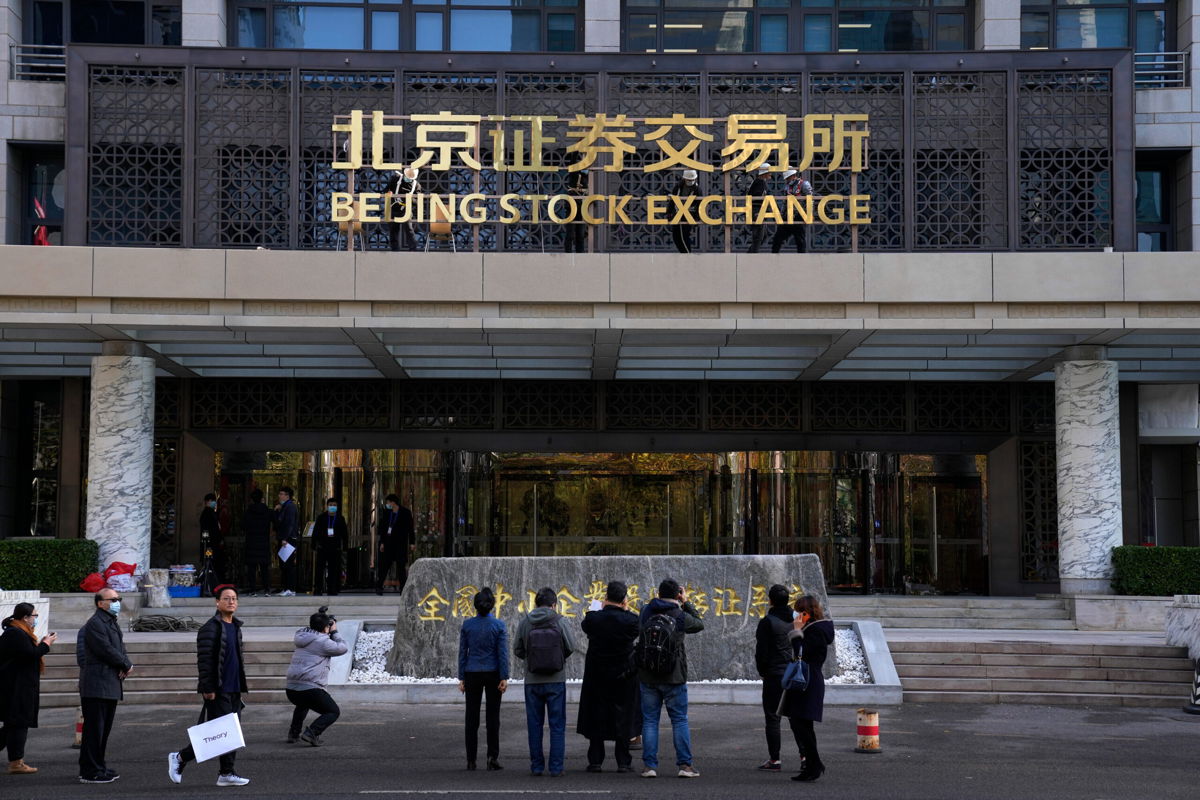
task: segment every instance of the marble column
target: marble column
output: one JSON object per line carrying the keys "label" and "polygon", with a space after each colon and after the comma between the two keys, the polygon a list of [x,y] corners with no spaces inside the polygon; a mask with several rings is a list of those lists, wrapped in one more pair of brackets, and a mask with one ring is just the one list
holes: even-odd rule
{"label": "marble column", "polygon": [[103,354],[92,358],[92,364],[87,489],[86,537],[99,542],[101,568],[115,561],[139,564],[139,573],[148,567],[150,554],[155,385],[155,363],[136,342],[105,342]]}
{"label": "marble column", "polygon": [[1056,439],[1060,583],[1063,594],[1111,593],[1111,548],[1123,544],[1118,386],[1118,364],[1107,360],[1102,347],[1078,347],[1067,349],[1067,358],[1055,366]]}

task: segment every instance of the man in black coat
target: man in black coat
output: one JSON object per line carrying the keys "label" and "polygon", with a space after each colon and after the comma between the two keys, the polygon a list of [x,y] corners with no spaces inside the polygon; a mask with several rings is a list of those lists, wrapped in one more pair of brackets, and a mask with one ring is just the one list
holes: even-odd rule
{"label": "man in black coat", "polygon": [[[757,168],[755,176],[746,193],[749,197],[762,197],[768,194],[768,187],[767,178],[772,165],[764,163]],[[758,253],[767,232],[765,224],[751,224],[751,242],[748,253]],[[760,208],[759,203],[762,201],[752,201],[752,214],[756,218]]]}
{"label": "man in black coat", "polygon": [[251,502],[243,515],[242,524],[244,537],[243,558],[247,574],[247,586],[249,594],[253,596],[257,594],[257,579],[261,575],[265,595],[270,595],[271,524],[272,518],[271,510],[263,503],[263,492],[257,488],[252,491],[250,496]]}
{"label": "man in black coat", "polygon": [[123,699],[123,681],[133,668],[124,647],[118,617],[121,606],[120,594],[111,588],[104,588],[94,596],[96,611],[77,635],[76,654],[79,669],[79,687],[83,724],[79,762],[79,780],[83,783],[111,783],[119,777],[118,773],[107,768],[105,757],[107,743],[113,724],[117,703]]}
{"label": "man in black coat", "polygon": [[775,584],[768,589],[769,610],[757,626],[755,637],[756,641],[755,658],[757,670],[763,680],[762,698],[769,758],[757,768],[766,771],[780,771],[781,731],[781,718],[778,712],[783,690],[781,680],[788,664],[794,656],[788,633],[793,629],[793,612],[789,604],[790,593],[782,584]]}
{"label": "man in black coat", "polygon": [[274,523],[276,539],[275,545],[277,552],[285,543],[296,549],[287,559],[281,561],[281,575],[283,587],[280,596],[295,596],[296,587],[296,566],[299,559],[299,511],[295,502],[293,489],[285,486],[278,491],[278,503],[274,509]]}
{"label": "man in black coat", "polygon": [[342,567],[342,554],[348,546],[348,528],[344,516],[339,513],[340,504],[337,498],[327,498],[326,509],[316,520],[313,530],[316,566],[313,593],[317,594],[324,574],[325,593],[331,596],[339,595]]}
{"label": "man in black coat", "polygon": [[199,527],[201,534],[202,548],[206,547],[212,550],[211,572],[206,572],[203,578],[201,591],[207,593],[210,589],[223,581],[226,563],[224,538],[217,513],[218,499],[214,493],[207,493],[204,498],[203,506],[199,519]]}
{"label": "man in black coat", "polygon": [[[239,714],[244,707],[241,697],[247,690],[242,631],[242,621],[235,617],[238,604],[238,593],[232,585],[220,585],[214,590],[217,611],[201,628],[197,634],[197,661],[198,679],[197,690],[205,701],[201,721],[210,721],[229,714]],[[245,786],[250,780],[238,776],[234,770],[236,750],[220,755],[220,772],[216,786]],[[168,754],[169,778],[175,783],[182,783],[182,771],[188,762],[195,759],[194,750],[190,744],[182,750]]]}
{"label": "man in black coat", "polygon": [[630,739],[641,731],[641,718],[637,672],[633,662],[634,645],[639,633],[638,616],[628,609],[626,584],[614,580],[607,585],[605,598],[599,610],[588,611],[582,622],[582,630],[589,638],[580,698],[577,732],[589,739],[587,772],[600,772],[605,756],[605,741],[615,741],[615,756],[619,772],[632,772],[632,758],[629,748]]}
{"label": "man in black coat", "polygon": [[[698,172],[692,168],[683,171],[681,178],[672,191],[672,195],[680,198],[681,203],[684,198],[693,197],[699,198],[702,194],[697,184]],[[671,226],[671,230],[673,242],[680,253],[692,253],[692,235],[697,225],[681,222]],[[674,217],[676,208],[672,205],[669,217]],[[693,218],[696,212],[694,204],[691,211]]]}
{"label": "man in black coat", "polygon": [[400,498],[395,494],[389,494],[385,499],[385,508],[377,523],[377,536],[379,544],[376,573],[376,595],[382,595],[386,577],[392,565],[396,564],[400,591],[402,592],[407,579],[407,564],[409,553],[415,550],[415,532],[413,515],[409,509],[401,505]]}

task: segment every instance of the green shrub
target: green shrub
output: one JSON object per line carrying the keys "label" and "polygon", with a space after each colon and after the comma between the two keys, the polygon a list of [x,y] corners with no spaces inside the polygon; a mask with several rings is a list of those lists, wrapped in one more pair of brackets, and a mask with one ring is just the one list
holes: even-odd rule
{"label": "green shrub", "polygon": [[1178,594],[1200,594],[1200,547],[1165,547],[1122,546],[1113,548],[1114,579],[1112,583],[1115,593],[1123,595],[1168,596]]}
{"label": "green shrub", "polygon": [[43,592],[80,592],[79,584],[88,574],[98,571],[99,547],[95,541],[86,539],[54,539],[10,538],[0,540],[0,587],[6,590],[39,590]]}

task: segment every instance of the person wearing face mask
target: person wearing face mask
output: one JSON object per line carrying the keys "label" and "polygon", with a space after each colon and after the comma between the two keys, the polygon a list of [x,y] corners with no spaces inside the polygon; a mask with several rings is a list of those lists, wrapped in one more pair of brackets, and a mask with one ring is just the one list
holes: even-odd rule
{"label": "person wearing face mask", "polygon": [[343,553],[348,545],[348,528],[344,517],[340,512],[338,499],[331,497],[326,502],[326,510],[316,520],[313,530],[313,537],[315,546],[315,563],[314,594],[318,593],[324,574],[324,590],[327,595],[334,596],[339,595]]}
{"label": "person wearing face mask", "polygon": [[207,493],[204,498],[203,507],[199,518],[202,546],[207,537],[208,546],[212,551],[212,574],[205,585],[210,587],[222,582],[224,575],[225,562],[224,541],[217,512],[218,504],[217,496],[213,493]]}
{"label": "person wearing face mask", "polygon": [[79,669],[79,687],[83,724],[79,762],[79,780],[83,783],[111,783],[119,778],[119,774],[106,766],[106,747],[113,725],[117,703],[123,699],[123,681],[134,668],[125,650],[118,618],[121,608],[121,596],[112,588],[105,588],[94,595],[96,611],[79,632],[76,641],[76,656]]}
{"label": "person wearing face mask", "polygon": [[820,602],[815,596],[805,595],[797,599],[793,607],[796,613],[789,636],[795,655],[809,665],[809,682],[804,690],[785,690],[779,709],[780,715],[787,716],[802,759],[802,770],[792,780],[802,782],[817,781],[826,770],[819,754],[813,723],[822,721],[825,689],[822,669],[828,653],[828,647],[835,641],[835,629],[832,621],[826,618]]}
{"label": "person wearing face mask", "polygon": [[768,589],[769,610],[757,625],[755,657],[757,670],[762,680],[762,706],[764,712],[768,759],[758,766],[758,770],[778,772],[782,769],[780,758],[781,742],[779,706],[783,693],[781,679],[788,665],[793,659],[792,647],[789,635],[793,629],[794,613],[789,604],[790,594],[787,587],[776,583]]}
{"label": "person wearing face mask", "polygon": [[[240,698],[247,688],[241,619],[235,617],[238,606],[238,592],[232,585],[222,584],[214,589],[216,612],[197,632],[196,646],[198,679],[197,689],[204,701],[200,721],[211,721],[232,713],[239,715],[245,705]],[[238,776],[234,770],[236,750],[219,756],[220,771],[216,785],[220,787],[242,786],[250,783],[249,779]],[[187,763],[195,759],[195,752],[190,744],[180,751],[168,753],[168,774],[171,781],[177,784],[182,783],[182,772]]]}
{"label": "person wearing face mask", "polygon": [[[273,523],[276,538],[275,547],[277,552],[286,544],[299,549],[299,512],[294,497],[293,489],[285,486],[280,489],[277,496],[278,502],[273,511]],[[282,560],[280,565],[283,588],[278,596],[294,596],[297,587],[296,578],[299,553],[294,551],[286,560]]]}
{"label": "person wearing face mask", "polygon": [[38,614],[33,604],[23,602],[16,604],[12,615],[2,622],[3,632],[0,636],[0,722],[4,723],[0,731],[0,749],[7,747],[9,759],[8,775],[34,774],[39,770],[24,763],[25,747],[29,729],[38,727],[40,678],[45,669],[44,657],[56,640],[54,632],[39,640],[35,634]]}
{"label": "person wearing face mask", "polygon": [[407,575],[407,563],[409,554],[415,550],[415,535],[413,515],[409,509],[401,505],[399,497],[395,494],[389,494],[385,499],[385,506],[377,524],[378,552],[376,558],[376,595],[382,595],[386,577],[393,563],[397,566],[397,577],[399,584],[399,591],[403,591]]}
{"label": "person wearing face mask", "polygon": [[[672,195],[682,199],[691,196],[699,197],[701,192],[697,184],[698,174],[695,169],[688,169],[683,171],[681,179],[672,191]],[[681,222],[671,226],[673,241],[679,253],[692,253],[692,235],[696,228],[696,224],[685,224]],[[674,216],[676,208],[672,208],[670,216]],[[694,215],[694,204],[691,211]]]}

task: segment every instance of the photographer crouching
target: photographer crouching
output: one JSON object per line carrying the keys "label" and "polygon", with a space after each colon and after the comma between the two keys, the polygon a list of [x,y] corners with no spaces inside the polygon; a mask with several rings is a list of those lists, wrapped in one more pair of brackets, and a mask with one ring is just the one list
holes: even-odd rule
{"label": "photographer crouching", "polygon": [[[349,647],[337,632],[337,619],[327,613],[329,607],[323,606],[309,619],[309,627],[298,630],[294,638],[295,651],[287,672],[285,689],[288,700],[295,706],[287,738],[289,744],[300,740],[314,747],[322,744],[320,737],[340,716],[340,708],[326,690],[331,658],[345,654]],[[319,715],[310,726],[301,730],[309,710]]]}

